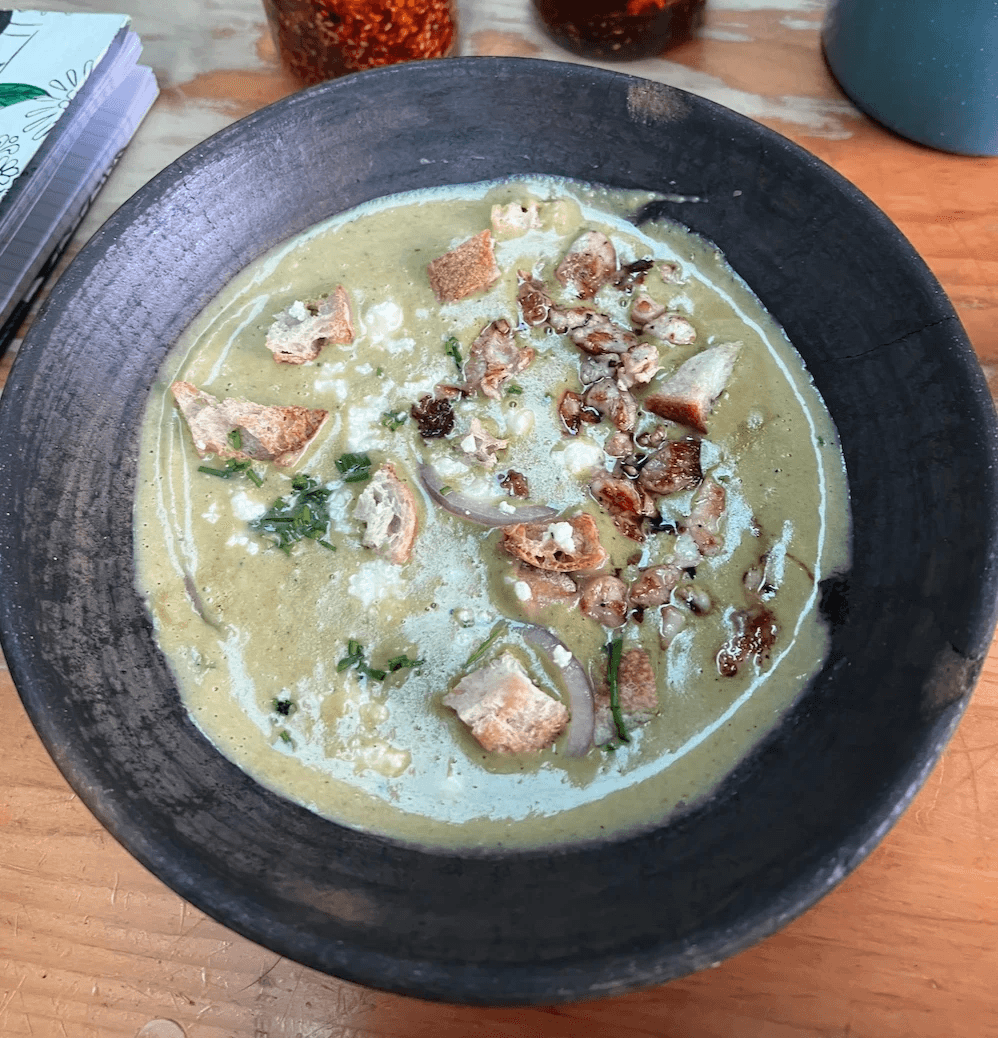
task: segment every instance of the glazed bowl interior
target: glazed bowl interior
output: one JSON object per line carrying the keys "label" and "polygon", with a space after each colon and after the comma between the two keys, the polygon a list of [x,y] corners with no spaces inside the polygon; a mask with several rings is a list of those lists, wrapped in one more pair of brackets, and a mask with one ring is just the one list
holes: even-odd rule
{"label": "glazed bowl interior", "polygon": [[[668,980],[718,961],[771,933],[816,901],[855,866],[885,833],[928,774],[967,703],[995,622],[995,420],[980,369],[944,292],[895,227],[850,184],[787,140],[725,109],[672,88],[581,66],[513,59],[458,59],[372,71],[312,88],[242,120],[189,152],[136,194],[96,235],[57,286],[16,360],[0,409],[0,624],[11,673],[39,735],[80,797],[130,852],[188,901],[250,939],[319,970],[383,989],[461,1003],[526,1004],[596,997]],[[408,845],[342,828],[265,790],[215,751],[188,719],[133,582],[132,510],[139,429],[149,390],[166,353],[192,319],[232,276],[265,250],[337,212],[388,193],[513,175],[544,174],[661,193],[653,214],[678,220],[715,242],[783,327],[801,354],[839,429],[849,480],[853,525],[852,566],[822,588],[832,647],[824,666],[777,727],[711,797],[655,827],[614,841],[536,851],[455,852]]]}

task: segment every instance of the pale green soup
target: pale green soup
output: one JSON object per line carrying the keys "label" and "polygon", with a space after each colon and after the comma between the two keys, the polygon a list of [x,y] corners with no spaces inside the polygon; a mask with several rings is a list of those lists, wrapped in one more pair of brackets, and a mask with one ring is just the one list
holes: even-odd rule
{"label": "pale green soup", "polygon": [[[390,197],[338,216],[274,250],[241,273],[197,319],[167,358],[145,414],[135,516],[138,583],[191,718],[217,748],[262,784],[338,823],[407,841],[450,846],[525,846],[584,840],[654,824],[711,790],[777,722],[821,664],[827,635],[817,613],[818,582],[846,562],[849,522],[843,462],[831,420],[795,349],[715,248],[676,224],[636,227],[625,218],[654,195],[609,191],[551,179],[523,179]],[[568,435],[555,410],[563,388],[579,388],[580,351],[564,336],[523,326],[517,338],[537,355],[497,402],[478,394],[457,401],[452,435],[425,441],[408,413],[414,401],[461,376],[446,343],[454,336],[464,352],[485,324],[503,316],[517,325],[517,270],[533,271],[564,306],[577,303],[551,276],[568,247],[584,229],[602,230],[614,242],[621,264],[648,257],[679,265],[677,282],[648,272],[644,291],[693,322],[698,340],[688,347],[658,343],[662,368],[649,391],[705,345],[736,340],[743,344],[726,390],[716,402],[701,449],[703,470],[726,488],[723,552],[698,564],[695,579],[713,602],[663,649],[657,609],[613,632],[561,605],[531,615],[517,595],[498,534],[445,512],[422,490],[416,470],[429,460],[462,492],[503,500],[495,475],[512,468],[528,476],[531,501],[596,516],[610,560],[606,570],[628,576],[671,555],[675,533],[652,533],[642,545],[618,533],[587,490],[594,469],[613,465],[602,446],[614,429],[607,420]],[[555,746],[530,755],[486,754],[442,698],[474,665],[467,662],[505,619],[482,662],[506,649],[518,655],[541,690],[565,700],[558,670],[518,636],[522,622],[547,624],[597,679],[605,672],[608,639],[646,648],[658,673],[660,710],[630,741],[571,760]],[[206,474],[168,387],[181,378],[218,397],[329,409],[330,417],[292,470],[256,462],[263,484]],[[396,566],[362,544],[363,526],[352,514],[364,484],[344,482],[334,462],[346,452],[367,452],[374,468],[389,460],[417,497],[419,528],[411,560]],[[426,263],[488,227],[494,203],[540,201],[540,227],[495,237],[500,279],[486,291],[454,303],[438,303],[427,278]],[[276,314],[297,301],[317,298],[342,284],[349,295],[356,335],[352,345],[325,345],[317,360],[298,366],[276,363],[263,343]],[[305,539],[286,555],[248,525],[289,488],[294,473],[306,473],[331,488],[328,545]],[[764,554],[779,637],[767,658],[751,661],[732,677],[720,676],[715,660],[746,600],[742,576]],[[493,472],[468,462],[458,448],[474,416],[508,444]],[[353,641],[373,669],[399,654],[424,662],[377,679],[344,665]],[[594,300],[600,310],[625,325],[632,296],[608,286]],[[692,491],[661,498],[662,516],[682,524]],[[639,428],[659,420],[639,411]]]}

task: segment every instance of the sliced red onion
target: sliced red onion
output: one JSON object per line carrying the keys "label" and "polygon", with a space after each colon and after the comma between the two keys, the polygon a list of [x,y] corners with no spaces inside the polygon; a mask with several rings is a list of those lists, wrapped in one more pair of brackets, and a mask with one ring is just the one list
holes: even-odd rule
{"label": "sliced red onion", "polygon": [[484,526],[502,527],[518,523],[539,521],[557,516],[558,511],[548,506],[536,505],[517,506],[513,512],[506,512],[495,506],[487,504],[476,498],[454,491],[443,493],[442,489],[447,483],[430,464],[421,464],[418,471],[420,479],[431,498],[446,510],[459,517]]}
{"label": "sliced red onion", "polygon": [[564,686],[569,698],[570,718],[563,752],[568,756],[575,757],[585,755],[593,745],[594,727],[594,693],[592,685],[583,667],[576,657],[570,653],[570,662],[562,668],[554,657],[555,649],[559,649],[569,652],[560,640],[548,629],[535,625],[526,625],[523,634],[524,639],[543,651],[564,676]]}

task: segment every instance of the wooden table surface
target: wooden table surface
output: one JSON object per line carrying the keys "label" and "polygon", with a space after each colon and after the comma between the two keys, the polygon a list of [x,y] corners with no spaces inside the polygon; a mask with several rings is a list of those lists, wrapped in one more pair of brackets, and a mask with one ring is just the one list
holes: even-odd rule
{"label": "wooden table surface", "polygon": [[[548,1009],[486,1010],[428,1004],[341,983],[251,944],[193,909],[140,866],[99,826],[56,770],[34,732],[0,663],[0,1035],[43,1038],[362,1038],[566,1038],[577,1035],[622,1038],[987,1038],[998,1035],[998,650],[994,646],[963,722],[938,766],[904,817],[864,864],[809,913],[756,947],[706,972],[627,997]],[[702,36],[663,57],[617,67],[701,93],[771,126],[830,163],[881,206],[919,250],[953,300],[992,385],[998,388],[998,160],[950,156],[907,143],[868,121],[841,94],[822,63],[819,42],[822,0],[712,0]],[[124,10],[131,14],[163,93],[78,234],[73,252],[135,188],[183,151],[219,128],[296,88],[278,66],[257,0],[181,0],[153,6],[146,0],[40,3],[31,6],[78,10]],[[567,58],[532,25],[527,0],[461,0],[461,53]],[[0,362],[0,385],[9,370],[13,351]]]}

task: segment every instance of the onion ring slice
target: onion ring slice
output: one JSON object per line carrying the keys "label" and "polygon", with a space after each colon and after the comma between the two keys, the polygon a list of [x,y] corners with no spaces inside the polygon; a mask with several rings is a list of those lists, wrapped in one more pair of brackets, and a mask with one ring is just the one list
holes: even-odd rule
{"label": "onion ring slice", "polygon": [[517,508],[512,512],[504,512],[496,506],[485,504],[479,499],[454,491],[444,494],[442,490],[446,482],[430,464],[424,463],[418,469],[419,478],[430,497],[448,512],[479,525],[490,527],[502,527],[517,523],[541,521],[556,516],[559,511],[548,506],[536,505],[525,505]]}
{"label": "onion ring slice", "polygon": [[561,641],[548,629],[535,625],[526,625],[523,632],[524,639],[542,651],[561,672],[564,676],[564,687],[569,696],[570,718],[563,750],[566,756],[576,757],[583,756],[593,746],[594,728],[594,691],[589,678],[578,659],[573,654],[566,667],[560,667],[554,658],[554,652],[558,648],[568,651]]}

